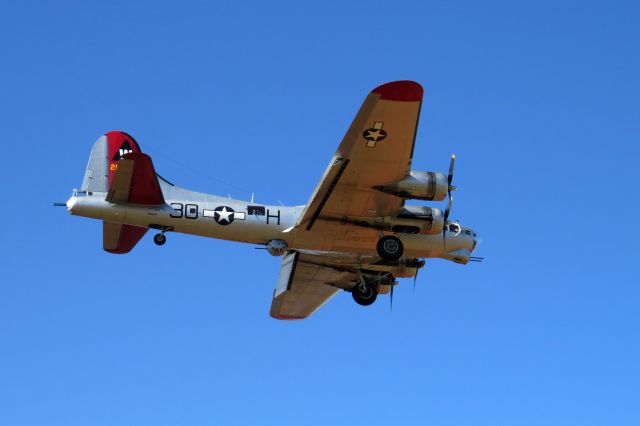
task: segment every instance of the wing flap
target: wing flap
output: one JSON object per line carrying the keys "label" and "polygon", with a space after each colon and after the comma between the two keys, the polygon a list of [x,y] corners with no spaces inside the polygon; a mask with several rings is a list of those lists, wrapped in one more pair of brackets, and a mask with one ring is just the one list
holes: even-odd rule
{"label": "wing flap", "polygon": [[342,286],[346,286],[355,278],[355,274],[347,272],[327,266],[311,262],[304,255],[297,252],[289,252],[284,256],[271,307],[270,314],[273,318],[291,320],[307,318],[325,304],[339,291]]}
{"label": "wing flap", "polygon": [[304,225],[307,231],[311,229],[322,212],[323,208],[328,201],[348,165],[349,161],[341,157],[335,156],[325,172],[321,181],[311,198],[311,203],[306,207],[305,214],[301,215],[299,225]]}

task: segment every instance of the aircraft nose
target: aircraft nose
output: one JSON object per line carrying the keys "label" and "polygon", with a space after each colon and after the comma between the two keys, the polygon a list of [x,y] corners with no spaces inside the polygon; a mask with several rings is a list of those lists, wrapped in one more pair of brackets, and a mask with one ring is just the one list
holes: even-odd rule
{"label": "aircraft nose", "polygon": [[482,240],[479,236],[475,231],[471,231],[473,232],[473,247],[471,251],[473,252],[481,242]]}

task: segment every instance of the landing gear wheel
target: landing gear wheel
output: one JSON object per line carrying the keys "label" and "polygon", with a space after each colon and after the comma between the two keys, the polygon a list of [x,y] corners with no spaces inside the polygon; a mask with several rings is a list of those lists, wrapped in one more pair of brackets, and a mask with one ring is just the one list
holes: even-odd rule
{"label": "landing gear wheel", "polygon": [[403,254],[404,247],[400,239],[394,236],[385,236],[380,238],[377,244],[377,252],[380,257],[384,260],[388,260],[392,261],[400,259]]}
{"label": "landing gear wheel", "polygon": [[352,292],[352,296],[355,302],[362,306],[366,306],[370,305],[376,301],[378,294],[378,290],[377,286],[368,285],[368,284],[366,285],[357,285],[353,288]]}
{"label": "landing gear wheel", "polygon": [[159,246],[164,245],[166,242],[166,237],[163,233],[159,233],[155,235],[153,239],[155,244]]}

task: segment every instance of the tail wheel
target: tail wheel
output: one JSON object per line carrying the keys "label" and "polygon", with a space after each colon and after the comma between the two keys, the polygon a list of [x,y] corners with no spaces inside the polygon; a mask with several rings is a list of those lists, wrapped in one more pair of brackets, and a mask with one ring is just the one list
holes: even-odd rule
{"label": "tail wheel", "polygon": [[352,292],[352,296],[355,302],[363,306],[367,306],[373,304],[377,298],[378,294],[378,287],[374,285],[366,284],[368,285],[357,285],[353,288]]}
{"label": "tail wheel", "polygon": [[377,252],[380,257],[384,260],[398,260],[403,254],[404,248],[401,240],[394,236],[385,236],[380,238],[377,244]]}
{"label": "tail wheel", "polygon": [[166,242],[166,237],[164,234],[160,233],[159,233],[155,235],[153,239],[155,244],[160,246],[165,244]]}

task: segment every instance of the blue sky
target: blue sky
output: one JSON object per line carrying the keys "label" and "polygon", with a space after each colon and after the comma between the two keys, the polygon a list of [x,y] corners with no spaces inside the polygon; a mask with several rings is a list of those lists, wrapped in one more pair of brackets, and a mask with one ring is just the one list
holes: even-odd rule
{"label": "blue sky", "polygon": [[[640,14],[635,2],[504,1],[336,2],[23,2],[0,4],[0,121],[4,135],[3,190],[0,304],[0,425],[195,425],[246,424],[629,425],[640,423],[638,279],[637,164],[640,129]],[[267,315],[280,261],[251,246],[171,234],[167,246],[156,248],[148,235],[128,256],[108,255],[101,250],[101,223],[70,216],[50,203],[65,200],[80,185],[91,145],[103,133],[117,128],[131,133],[153,158],[159,173],[182,186],[208,192],[272,203],[305,204],[365,95],[379,83],[410,78],[424,85],[425,95],[414,160],[416,170],[446,170],[450,153],[457,153],[456,194],[452,217],[481,232],[484,240],[477,253],[488,260],[464,267],[435,259],[421,272],[414,295],[408,279],[397,290],[392,313],[385,297],[369,309],[356,306],[348,294],[340,294],[307,322],[278,322]]]}

